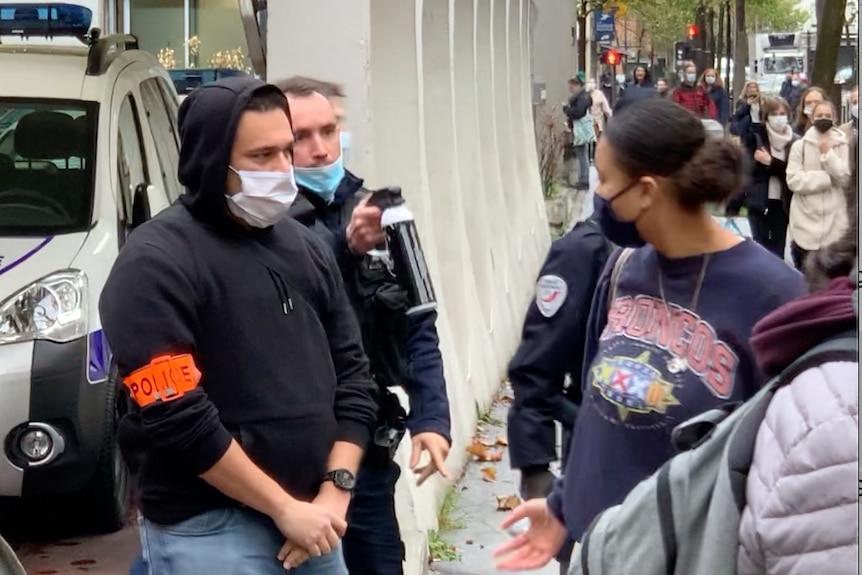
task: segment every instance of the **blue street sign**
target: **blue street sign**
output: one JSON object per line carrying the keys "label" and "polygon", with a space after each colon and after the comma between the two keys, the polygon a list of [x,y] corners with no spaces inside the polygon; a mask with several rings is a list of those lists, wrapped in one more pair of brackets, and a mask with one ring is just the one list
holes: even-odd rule
{"label": "blue street sign", "polygon": [[610,43],[614,41],[615,37],[615,18],[613,12],[604,12],[601,10],[595,10],[594,15],[594,36],[597,42],[602,43]]}

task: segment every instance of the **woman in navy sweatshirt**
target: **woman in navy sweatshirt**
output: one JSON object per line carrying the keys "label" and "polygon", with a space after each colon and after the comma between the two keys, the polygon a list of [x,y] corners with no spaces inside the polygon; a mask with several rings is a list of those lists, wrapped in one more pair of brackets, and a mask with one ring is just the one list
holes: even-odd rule
{"label": "woman in navy sweatshirt", "polygon": [[754,324],[771,311],[806,292],[802,276],[758,244],[727,231],[711,216],[706,204],[724,202],[742,187],[744,158],[738,147],[722,140],[707,139],[702,123],[684,108],[664,99],[639,102],[613,117],[597,147],[596,166],[600,179],[595,198],[595,213],[606,236],[619,246],[636,248],[622,267],[612,291],[609,280],[618,256],[612,255],[595,293],[587,329],[582,402],[569,451],[565,473],[548,499],[531,500],[518,507],[504,523],[504,527],[528,517],[531,528],[499,549],[501,569],[523,570],[541,567],[557,553],[568,534],[577,542],[598,513],[620,502],[630,490],[675,454],[671,441],[672,429],[683,421],[719,405],[749,399],[763,383],[748,342]]}

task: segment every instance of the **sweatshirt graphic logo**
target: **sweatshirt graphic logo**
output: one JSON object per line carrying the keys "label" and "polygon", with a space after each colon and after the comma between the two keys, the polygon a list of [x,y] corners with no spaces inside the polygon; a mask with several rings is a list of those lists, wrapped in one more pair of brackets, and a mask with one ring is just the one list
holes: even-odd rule
{"label": "sweatshirt graphic logo", "polygon": [[617,407],[621,421],[625,421],[631,413],[647,414],[651,412],[665,414],[670,406],[680,405],[673,393],[674,384],[662,379],[662,373],[650,364],[651,352],[646,351],[636,358],[631,358],[622,356],[606,357],[591,370],[593,378],[592,383],[599,391],[602,396]]}
{"label": "sweatshirt graphic logo", "polygon": [[654,297],[641,295],[620,297],[614,301],[608,314],[608,321],[600,339],[609,340],[621,335],[627,338],[668,353],[673,360],[669,363],[669,371],[674,372],[670,367],[682,366],[697,375],[713,395],[726,400],[732,395],[739,358],[730,346],[719,338],[714,328],[694,312],[674,304],[666,306],[664,302]]}

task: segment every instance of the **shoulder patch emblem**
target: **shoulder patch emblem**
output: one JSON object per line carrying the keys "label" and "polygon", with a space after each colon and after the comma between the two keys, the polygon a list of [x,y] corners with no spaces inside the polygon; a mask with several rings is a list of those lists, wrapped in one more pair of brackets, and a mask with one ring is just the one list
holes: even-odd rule
{"label": "shoulder patch emblem", "polygon": [[546,275],[539,278],[536,289],[536,304],[538,309],[543,316],[547,318],[553,317],[562,306],[566,299],[568,290],[566,282],[560,277],[555,275]]}

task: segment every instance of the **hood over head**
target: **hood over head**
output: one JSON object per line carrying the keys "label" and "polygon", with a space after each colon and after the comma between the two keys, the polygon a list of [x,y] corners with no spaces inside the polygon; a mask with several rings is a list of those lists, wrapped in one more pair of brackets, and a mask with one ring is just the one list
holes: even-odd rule
{"label": "hood over head", "polygon": [[766,316],[755,325],[750,342],[758,365],[768,378],[776,376],[802,354],[827,338],[838,334],[855,327],[857,322],[854,306],[856,287],[849,276],[834,278],[825,289],[797,299],[787,303]]}
{"label": "hood over head", "polygon": [[262,92],[272,92],[284,98],[285,110],[290,118],[286,99],[281,91],[275,86],[251,77],[237,76],[222,79],[195,89],[181,104],[178,114],[178,123],[180,139],[180,153],[178,174],[180,183],[187,188],[180,200],[196,218],[214,223],[230,221],[226,204],[226,182],[232,147],[240,117],[253,97]]}

